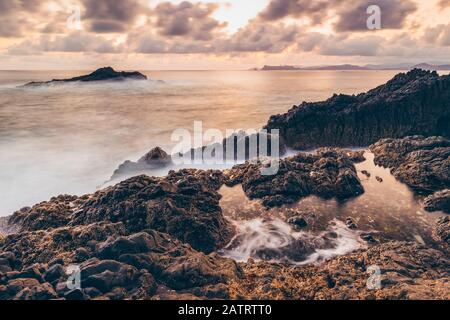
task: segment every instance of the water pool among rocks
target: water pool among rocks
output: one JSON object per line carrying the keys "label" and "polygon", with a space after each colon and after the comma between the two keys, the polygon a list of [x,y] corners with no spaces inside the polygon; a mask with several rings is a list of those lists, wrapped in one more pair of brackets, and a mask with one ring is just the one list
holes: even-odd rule
{"label": "water pool among rocks", "polygon": [[373,153],[366,151],[364,162],[355,165],[365,191],[361,196],[345,201],[325,200],[315,196],[306,197],[294,204],[270,209],[265,208],[260,200],[250,200],[245,194],[240,184],[234,187],[222,187],[220,191],[222,198],[220,203],[225,217],[235,225],[237,233],[230,243],[221,253],[225,256],[244,263],[249,259],[272,261],[299,265],[320,262],[338,255],[342,255],[373,244],[390,240],[409,241],[435,246],[435,242],[432,237],[432,231],[437,219],[445,214],[441,212],[430,213],[425,211],[422,204],[423,198],[415,195],[409,187],[398,181],[391,175],[390,170],[375,165]]}

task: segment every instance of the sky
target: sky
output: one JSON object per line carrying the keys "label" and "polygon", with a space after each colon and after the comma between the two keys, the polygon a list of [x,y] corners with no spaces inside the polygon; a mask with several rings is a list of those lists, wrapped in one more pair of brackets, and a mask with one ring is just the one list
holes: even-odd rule
{"label": "sky", "polygon": [[107,65],[126,70],[186,70],[221,69],[238,70],[270,65],[288,65],[307,66],[351,63],[359,65],[372,64],[433,63],[438,64],[450,63],[450,0],[196,0],[192,1],[142,0],[0,0],[0,70],[86,70]]}

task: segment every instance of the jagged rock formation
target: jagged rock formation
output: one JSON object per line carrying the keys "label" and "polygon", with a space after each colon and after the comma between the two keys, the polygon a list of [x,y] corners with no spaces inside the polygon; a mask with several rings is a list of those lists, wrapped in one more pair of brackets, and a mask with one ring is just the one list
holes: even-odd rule
{"label": "jagged rock formation", "polygon": [[280,160],[278,172],[274,175],[261,175],[261,167],[265,165],[261,162],[255,163],[249,162],[235,167],[227,172],[227,185],[231,186],[242,183],[243,190],[250,199],[262,199],[265,206],[270,207],[293,203],[304,197],[314,194],[324,198],[335,198],[343,200],[360,195],[365,192],[357,175],[355,166],[351,160],[361,160],[361,153],[336,150],[332,149],[321,149],[315,154],[299,154],[293,157]]}
{"label": "jagged rock formation", "polygon": [[76,77],[68,79],[54,79],[50,81],[42,82],[31,82],[24,85],[24,87],[37,87],[45,85],[57,84],[73,82],[87,82],[110,81],[123,81],[128,79],[131,80],[147,80],[146,76],[139,72],[116,72],[113,68],[109,67],[105,67],[96,70],[90,74]]}
{"label": "jagged rock formation", "polygon": [[[166,178],[139,176],[93,194],[81,197],[69,196],[59,196],[30,208],[24,208],[10,217],[9,222],[20,227],[20,232],[0,237],[0,299],[139,299],[148,298],[159,294],[168,295],[189,294],[206,298],[229,298],[226,284],[232,277],[241,277],[241,271],[234,261],[220,257],[215,251],[227,244],[233,235],[233,229],[223,216],[219,204],[220,195],[216,191],[223,184],[224,178],[220,171],[183,170],[178,172],[170,172]],[[71,289],[67,285],[67,266],[77,264],[81,272],[81,289]]]}
{"label": "jagged rock formation", "polygon": [[167,154],[164,150],[159,147],[156,147],[151,150],[136,162],[126,161],[117,168],[110,179],[113,180],[118,179],[124,176],[142,173],[146,171],[158,168],[169,166],[172,162],[171,156]]}
{"label": "jagged rock formation", "polygon": [[68,226],[86,225],[100,222],[123,223],[128,233],[138,232],[148,228],[167,233],[191,245],[198,250],[209,253],[222,247],[230,240],[233,234],[233,230],[222,214],[219,204],[220,195],[216,192],[223,182],[222,172],[218,171],[183,170],[178,172],[170,172],[166,178],[158,178],[143,176],[134,177],[115,186],[104,189],[94,194],[81,197],[61,196],[35,206],[18,211],[10,218],[10,222],[20,226],[22,232],[43,230]]}
{"label": "jagged rock formation", "polygon": [[[261,158],[272,156],[283,155],[286,153],[286,147],[283,139],[278,139],[277,143],[278,149],[272,142],[274,138],[271,133],[261,132],[257,134],[248,134],[244,131],[239,131],[222,140],[222,143],[217,143],[199,148],[193,148],[186,152],[172,155],[167,154],[164,150],[159,147],[153,149],[136,162],[127,160],[116,169],[110,180],[112,181],[138,174],[148,174],[153,169],[163,168],[174,164],[174,163],[187,165],[194,164],[198,161],[202,163],[217,164],[218,165],[232,161],[243,161],[260,157]],[[176,161],[172,161],[177,157]]]}
{"label": "jagged rock formation", "polygon": [[440,76],[435,72],[415,69],[407,73],[400,73],[387,83],[365,93],[357,95],[336,95],[326,101],[313,103],[305,102],[299,106],[295,106],[285,114],[271,117],[266,128],[271,129],[279,129],[288,146],[298,149],[309,149],[324,146],[354,147],[359,146],[367,146],[374,143],[383,138],[397,138],[412,135],[420,135],[429,136],[438,135],[450,138],[450,75]]}
{"label": "jagged rock formation", "polygon": [[391,169],[392,174],[401,181],[405,183],[418,192],[427,194],[447,188],[450,188],[450,140],[442,137],[431,137],[425,138],[421,136],[413,136],[400,139],[383,139],[371,146],[370,149],[375,155],[375,164]]}

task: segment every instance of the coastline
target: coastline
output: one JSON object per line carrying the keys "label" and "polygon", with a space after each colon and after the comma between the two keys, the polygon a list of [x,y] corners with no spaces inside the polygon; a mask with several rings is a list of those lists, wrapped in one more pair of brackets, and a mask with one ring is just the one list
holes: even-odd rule
{"label": "coastline", "polygon": [[[8,217],[11,224],[21,229],[0,239],[0,297],[3,299],[450,299],[449,243],[450,223],[448,215],[437,220],[433,236],[438,244],[436,248],[428,245],[366,236],[367,248],[321,261],[321,264],[296,267],[289,264],[249,260],[246,263],[238,263],[217,253],[229,244],[236,231],[224,215],[219,190],[223,186],[241,185],[248,199],[258,200],[267,208],[276,208],[296,202],[303,197],[314,195],[322,198],[335,198],[343,202],[365,193],[355,165],[361,159],[347,150],[338,148],[319,149],[315,154],[297,154],[281,161],[281,170],[274,176],[260,176],[261,163],[247,163],[233,167],[230,171],[184,169],[159,178],[142,175],[81,197],[60,195],[30,208],[24,208]],[[440,132],[420,131],[418,127],[414,135],[424,133],[428,137],[407,137],[402,128],[376,129],[359,142],[374,151],[375,163],[392,170],[395,177],[416,190],[438,193],[450,187],[447,166],[450,152],[450,141],[445,137],[435,137]],[[418,91],[421,96],[423,87],[429,88],[429,81],[439,81],[438,103],[450,94],[435,73],[414,71],[396,78],[386,86],[368,93],[370,101],[400,103],[412,100]],[[330,142],[329,135],[314,137],[319,140],[294,139],[305,134],[301,124],[317,105],[304,108],[295,107],[285,115],[274,116],[268,126],[271,127],[282,123],[285,137],[289,137],[288,147],[337,146],[334,140]],[[70,289],[65,286],[67,278],[63,268],[74,263],[79,266],[82,288]],[[373,108],[363,98],[335,97],[327,101],[339,115],[343,107],[357,103]],[[400,99],[393,102],[382,88],[393,89],[392,96],[399,97],[396,80],[403,84],[405,77],[413,77],[407,81]],[[384,273],[373,289],[368,283],[372,265]],[[439,116],[446,120],[448,105],[433,106],[440,109]],[[426,169],[430,159],[435,163],[430,180]],[[359,229],[355,222],[347,219],[347,229]],[[322,238],[326,245],[333,244],[333,234]],[[356,145],[352,140],[341,141],[340,146]],[[446,135],[448,127],[432,126]],[[414,83],[415,90],[409,90],[408,82]],[[330,125],[325,116],[325,129]],[[427,100],[424,104],[427,108],[432,102]],[[416,84],[423,78],[424,86]],[[444,201],[441,209],[448,210]],[[297,247],[308,252],[309,248]],[[414,176],[408,170],[414,168]]]}

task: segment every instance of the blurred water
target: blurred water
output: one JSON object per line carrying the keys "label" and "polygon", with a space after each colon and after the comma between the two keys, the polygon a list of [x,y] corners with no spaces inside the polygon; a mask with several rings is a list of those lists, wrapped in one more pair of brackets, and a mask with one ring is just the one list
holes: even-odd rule
{"label": "blurred water", "polygon": [[[354,71],[350,72],[328,71],[276,72],[228,71],[164,71],[144,72],[152,80],[109,84],[69,85],[32,89],[16,88],[26,82],[71,77],[87,73],[87,71],[0,71],[0,216],[10,214],[21,207],[48,199],[52,196],[64,193],[78,195],[91,192],[108,180],[115,168],[126,159],[135,160],[156,145],[170,150],[174,143],[170,141],[172,130],[179,128],[192,129],[194,121],[203,121],[205,128],[230,129],[261,128],[267,121],[270,115],[285,112],[294,104],[325,99],[335,93],[360,93],[388,81],[397,71]],[[164,80],[163,84],[153,80]]]}
{"label": "blurred water", "polygon": [[[361,239],[361,235],[368,232],[376,239],[381,241],[394,240],[424,243],[431,246],[436,245],[432,235],[436,220],[445,214],[441,212],[429,213],[424,210],[419,197],[415,197],[412,191],[393,177],[388,169],[376,166],[373,161],[373,153],[365,152],[366,161],[355,166],[365,190],[363,195],[342,203],[334,199],[326,200],[313,196],[307,197],[292,205],[287,205],[280,208],[265,209],[260,200],[248,200],[240,185],[232,188],[225,187],[221,188],[221,205],[224,214],[236,227],[237,235],[222,253],[226,256],[239,261],[247,261],[249,258],[296,264],[315,263],[365,247],[367,243]],[[287,223],[288,219],[300,215],[307,221],[308,226],[301,230],[295,230],[292,225]],[[344,223],[349,216],[358,226],[357,230],[348,229]],[[370,177],[366,176],[363,171],[369,172]]]}

